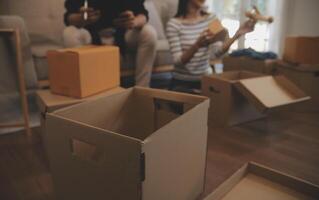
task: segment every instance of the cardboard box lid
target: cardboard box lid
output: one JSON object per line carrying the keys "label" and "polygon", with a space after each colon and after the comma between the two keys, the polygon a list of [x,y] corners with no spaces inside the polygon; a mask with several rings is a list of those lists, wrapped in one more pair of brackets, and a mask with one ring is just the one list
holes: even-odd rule
{"label": "cardboard box lid", "polygon": [[104,51],[108,50],[111,51],[115,50],[119,50],[120,49],[116,46],[101,46],[91,45],[87,45],[85,46],[73,48],[68,48],[56,50],[56,52],[63,53],[67,52],[71,53],[75,53],[80,55],[90,53],[94,53],[98,51]]}
{"label": "cardboard box lid", "polygon": [[308,96],[294,84],[283,76],[266,76],[264,77],[260,77],[256,78],[239,80],[239,81],[235,83],[235,87],[253,104],[255,105],[257,109],[264,113],[270,110],[288,105],[297,103],[305,101],[311,98]]}

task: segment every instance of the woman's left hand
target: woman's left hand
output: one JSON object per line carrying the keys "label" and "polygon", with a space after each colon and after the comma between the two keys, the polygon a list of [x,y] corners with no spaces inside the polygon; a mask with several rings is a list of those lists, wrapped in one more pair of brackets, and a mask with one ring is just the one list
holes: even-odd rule
{"label": "woman's left hand", "polygon": [[244,24],[243,23],[240,27],[237,32],[237,35],[240,36],[244,35],[253,31],[254,31],[255,26],[256,22],[255,20],[250,20],[246,21]]}

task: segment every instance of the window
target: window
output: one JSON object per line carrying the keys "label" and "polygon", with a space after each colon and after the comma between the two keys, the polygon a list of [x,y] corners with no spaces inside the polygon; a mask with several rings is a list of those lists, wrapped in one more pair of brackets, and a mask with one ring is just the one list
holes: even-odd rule
{"label": "window", "polygon": [[[241,24],[247,20],[244,14],[246,11],[252,9],[252,5],[256,5],[262,13],[267,13],[268,5],[267,0],[222,0],[224,1],[218,0],[207,0],[207,5],[210,11],[216,14],[220,18],[222,23],[228,30],[231,36],[233,36]],[[246,35],[246,36],[238,41],[232,45],[231,50],[234,50],[240,48],[252,48],[258,51],[267,51],[269,48],[269,34],[270,36],[269,27],[268,23],[258,22],[255,27],[255,31]]]}

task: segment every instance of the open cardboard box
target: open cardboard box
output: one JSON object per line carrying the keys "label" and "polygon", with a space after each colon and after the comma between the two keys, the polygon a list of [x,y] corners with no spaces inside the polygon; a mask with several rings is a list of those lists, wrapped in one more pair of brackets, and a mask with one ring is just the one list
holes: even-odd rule
{"label": "open cardboard box", "polygon": [[97,200],[107,199],[126,200],[179,200],[194,199],[202,193],[204,186],[208,129],[207,122],[209,99],[205,97],[137,87],[107,97],[103,97],[73,106],[47,114],[46,124],[47,130],[47,139],[52,175],[58,199]]}
{"label": "open cardboard box", "polygon": [[204,200],[208,200],[269,200],[315,200],[319,198],[319,187],[306,181],[293,177],[283,173],[261,165],[252,162],[245,165],[221,185],[211,194]]}
{"label": "open cardboard box", "polygon": [[286,77],[294,83],[304,91],[311,97],[310,101],[304,104],[295,107],[296,112],[297,111],[304,112],[319,112],[319,64],[317,65],[296,65],[282,61],[278,60],[275,65],[276,74],[280,75],[284,75]]}
{"label": "open cardboard box", "polygon": [[209,116],[209,120],[213,126],[218,125],[235,125],[246,122],[265,117],[268,112],[273,111],[286,106],[302,102],[311,99],[308,96],[291,82],[282,76],[268,76],[256,73],[244,71],[233,71],[215,75],[207,76],[203,77],[202,84],[202,94],[211,98],[211,104]]}
{"label": "open cardboard box", "polygon": [[120,86],[120,61],[119,48],[114,46],[97,46],[89,45],[82,47],[48,51],[47,56],[48,57],[50,86],[52,92],[59,95],[63,95],[75,98],[82,98],[94,95],[99,93]]}
{"label": "open cardboard box", "polygon": [[96,95],[85,98],[79,99],[53,94],[50,90],[39,90],[36,92],[37,96],[37,104],[39,108],[40,112],[40,123],[41,137],[43,145],[45,149],[47,148],[45,142],[45,118],[46,114],[65,107],[77,104],[100,97],[112,95],[125,90],[124,88],[119,87],[100,93]]}

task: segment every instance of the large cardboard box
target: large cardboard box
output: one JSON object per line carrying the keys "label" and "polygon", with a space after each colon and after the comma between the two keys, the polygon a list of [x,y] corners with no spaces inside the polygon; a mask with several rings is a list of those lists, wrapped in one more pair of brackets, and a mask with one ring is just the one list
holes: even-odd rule
{"label": "large cardboard box", "polygon": [[[48,146],[52,175],[58,199],[97,200],[112,199],[121,200],[193,200],[203,192],[204,183],[207,143],[207,119],[209,103],[209,99],[205,97],[145,88],[136,87],[114,95],[79,104],[48,114],[46,122]],[[79,143],[86,148],[76,148]]]}
{"label": "large cardboard box", "polygon": [[319,112],[319,65],[293,65],[293,64],[282,61],[277,61],[275,66],[276,70],[276,74],[283,75],[293,82],[299,87],[307,94],[311,97],[311,100],[304,104],[296,106],[295,109],[296,111],[305,112]]}
{"label": "large cardboard box", "polygon": [[319,198],[319,188],[318,186],[301,179],[291,176],[262,165],[252,162],[245,165],[216,189],[212,194],[205,198],[205,200],[237,200],[241,199],[246,200],[294,200],[298,199],[309,200],[314,200]]}
{"label": "large cardboard box", "polygon": [[87,97],[112,88],[118,87],[120,83],[120,60],[118,47],[112,46],[85,46],[83,47],[48,51],[47,55],[49,66],[49,73],[50,85],[52,92],[57,94],[77,98]]}
{"label": "large cardboard box", "polygon": [[230,126],[235,125],[265,117],[268,112],[293,104],[309,100],[308,96],[291,82],[282,76],[268,76],[256,73],[244,71],[233,71],[216,75],[206,76],[202,79],[202,94],[211,98],[211,105],[209,115],[209,121],[211,126]]}
{"label": "large cardboard box", "polygon": [[40,123],[41,137],[43,145],[45,149],[47,148],[45,137],[46,137],[45,130],[45,117],[47,113],[50,113],[59,109],[63,108],[90,100],[101,97],[106,96],[112,95],[126,90],[120,87],[118,87],[113,89],[100,93],[96,95],[85,98],[79,99],[63,96],[52,94],[50,90],[39,90],[36,92],[37,96],[37,104],[39,108],[40,112]]}
{"label": "large cardboard box", "polygon": [[305,64],[319,64],[319,37],[287,37],[285,43],[284,53],[283,58],[284,60],[292,63]]}
{"label": "large cardboard box", "polygon": [[226,56],[228,57],[223,58],[223,64],[224,66],[223,71],[247,71],[265,74],[269,75],[273,75],[274,71],[274,67],[277,60],[273,59],[259,60],[244,56],[238,57]]}

